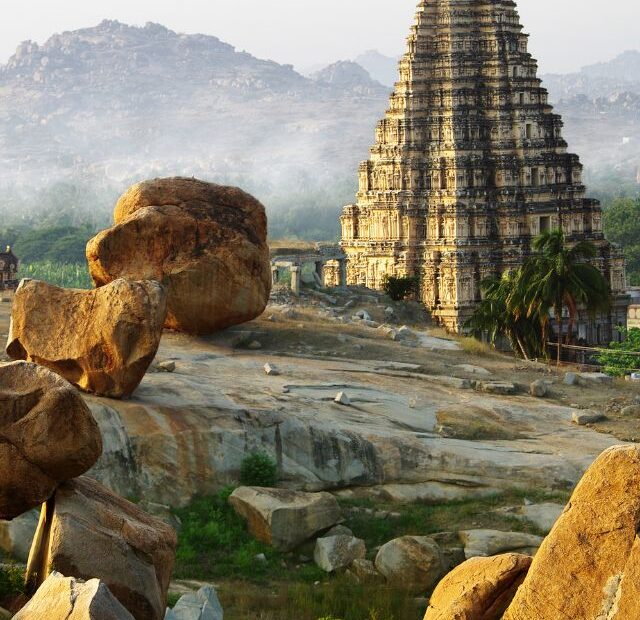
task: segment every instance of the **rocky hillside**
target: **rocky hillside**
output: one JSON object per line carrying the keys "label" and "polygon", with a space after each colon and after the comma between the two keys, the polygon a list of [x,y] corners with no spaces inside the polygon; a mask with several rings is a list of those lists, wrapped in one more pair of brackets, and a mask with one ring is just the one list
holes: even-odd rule
{"label": "rocky hillside", "polygon": [[96,27],[55,35],[42,45],[25,41],[6,65],[0,68],[0,148],[4,156],[0,181],[38,182],[80,175],[103,175],[117,181],[161,171],[216,177],[233,175],[254,176],[276,183],[291,183],[296,173],[305,172],[317,178],[332,175],[338,170],[352,170],[366,153],[376,119],[385,107],[387,90],[371,81],[365,89],[360,78],[352,89],[347,80],[307,79],[288,66],[255,58],[209,35],[182,35],[152,23],[140,28],[106,20]]}

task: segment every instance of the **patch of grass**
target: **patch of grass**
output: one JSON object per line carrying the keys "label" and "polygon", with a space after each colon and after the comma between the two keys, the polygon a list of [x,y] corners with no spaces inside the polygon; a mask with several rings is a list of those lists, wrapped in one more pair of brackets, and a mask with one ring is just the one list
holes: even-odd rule
{"label": "patch of grass", "polygon": [[24,569],[14,564],[5,564],[0,566],[0,601],[3,602],[14,598],[24,593]]}
{"label": "patch of grass", "polygon": [[[485,498],[436,504],[384,505],[376,504],[376,510],[390,510],[401,514],[398,518],[380,518],[364,512],[353,513],[346,511],[347,516],[345,524],[359,537],[365,541],[369,550],[381,545],[395,538],[406,535],[428,536],[439,532],[454,532],[465,529],[475,529],[482,528],[542,534],[530,523],[496,511],[500,507],[522,505],[525,497],[534,502],[555,502],[563,504],[568,500],[569,492],[560,492],[548,493],[533,490],[527,491],[514,491]],[[341,504],[346,508],[356,506],[363,508],[374,507],[371,501],[342,500]]]}
{"label": "patch of grass", "polygon": [[470,355],[480,356],[484,356],[489,355],[492,351],[489,345],[480,341],[475,338],[471,337],[462,337],[459,341],[463,351]]}
{"label": "patch of grass", "polygon": [[315,585],[297,583],[284,585],[268,594],[255,592],[241,588],[237,588],[221,593],[221,600],[225,609],[225,617],[230,620],[251,619],[262,620],[417,620],[424,615],[424,608],[420,608],[412,596],[402,591],[382,585],[366,585],[358,584],[343,575],[330,578],[326,578],[322,583]]}

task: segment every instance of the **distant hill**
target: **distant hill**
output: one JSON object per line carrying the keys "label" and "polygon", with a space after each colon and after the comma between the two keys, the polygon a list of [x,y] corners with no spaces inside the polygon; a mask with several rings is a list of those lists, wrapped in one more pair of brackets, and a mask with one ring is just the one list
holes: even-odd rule
{"label": "distant hill", "polygon": [[398,78],[398,68],[399,58],[390,57],[386,56],[375,50],[370,50],[355,58],[354,61],[366,69],[372,78],[386,86],[393,86]]}
{"label": "distant hill", "polygon": [[359,64],[355,62],[347,61],[339,61],[322,69],[312,74],[310,78],[316,82],[321,84],[325,84],[339,89],[344,92],[358,93],[363,95],[387,97],[389,95],[390,89],[384,86],[372,78],[368,71]]}

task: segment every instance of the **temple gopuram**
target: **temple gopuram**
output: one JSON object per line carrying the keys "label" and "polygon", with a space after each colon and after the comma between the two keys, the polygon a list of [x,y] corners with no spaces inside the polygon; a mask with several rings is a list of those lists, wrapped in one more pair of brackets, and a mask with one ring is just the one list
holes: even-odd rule
{"label": "temple gopuram", "polygon": [[604,239],[600,203],[585,197],[580,158],[567,152],[567,144],[562,137],[563,122],[548,102],[548,95],[537,75],[537,63],[528,51],[528,35],[523,33],[515,3],[510,0],[421,0],[399,69],[399,76],[385,118],[379,122],[369,160],[360,165],[357,203],[345,207],[341,219],[343,248],[347,256],[347,283],[380,289],[386,276],[421,276],[421,298],[434,317],[451,331],[460,332],[481,298],[480,283],[488,276],[519,267],[531,250],[532,240],[543,231],[561,228],[569,242],[587,239],[599,248],[596,263],[610,283],[615,299],[610,315],[593,321],[583,317],[578,326],[578,338],[588,343],[609,342],[617,325],[626,326],[627,306],[625,264],[621,252]]}

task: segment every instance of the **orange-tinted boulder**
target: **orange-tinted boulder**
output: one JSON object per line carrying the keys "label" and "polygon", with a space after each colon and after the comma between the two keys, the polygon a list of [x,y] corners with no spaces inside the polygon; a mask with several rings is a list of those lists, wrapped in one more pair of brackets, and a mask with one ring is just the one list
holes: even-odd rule
{"label": "orange-tinted boulder", "polygon": [[45,368],[24,361],[0,365],[0,519],[11,519],[41,504],[50,497],[61,482],[81,475],[94,465],[102,451],[102,441],[98,426],[81,396],[67,381]]}
{"label": "orange-tinted boulder", "polygon": [[237,188],[221,186],[193,179],[169,178],[143,182],[130,188],[120,199],[115,208],[113,227],[98,234],[87,244],[87,256],[91,275],[96,286],[102,286],[119,277],[134,279],[156,279],[168,286],[168,311],[166,323],[167,328],[193,333],[206,334],[254,319],[264,311],[271,291],[271,278],[265,209],[259,201]]}
{"label": "orange-tinted boulder", "polygon": [[459,566],[443,579],[433,592],[424,620],[499,620],[515,595],[518,588],[525,578],[532,561],[531,557],[518,554],[506,554],[497,556],[472,558]]}
{"label": "orange-tinted boulder", "polygon": [[576,489],[567,507],[542,545],[533,562],[527,577],[504,616],[504,620],[556,620],[560,618],[622,620],[640,618],[640,476],[640,446],[619,446],[605,451],[588,470]]}
{"label": "orange-tinted boulder", "polygon": [[158,349],[166,313],[166,290],[155,281],[134,282],[120,279],[97,290],[62,289],[36,280],[23,280],[15,293],[7,352],[10,357],[35,362],[53,370],[83,390],[105,396],[117,398],[130,396],[144,376]]}

